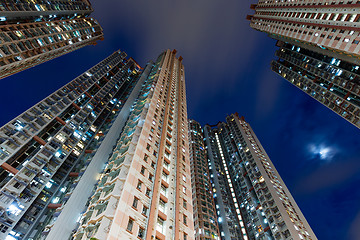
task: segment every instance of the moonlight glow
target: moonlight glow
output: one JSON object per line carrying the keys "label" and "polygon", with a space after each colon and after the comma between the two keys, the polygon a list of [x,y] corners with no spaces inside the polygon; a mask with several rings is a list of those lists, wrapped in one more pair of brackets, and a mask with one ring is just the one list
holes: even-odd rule
{"label": "moonlight glow", "polygon": [[308,146],[309,151],[313,157],[318,157],[322,160],[330,160],[335,156],[336,152],[337,152],[335,148],[330,146],[326,146],[325,144],[312,144]]}

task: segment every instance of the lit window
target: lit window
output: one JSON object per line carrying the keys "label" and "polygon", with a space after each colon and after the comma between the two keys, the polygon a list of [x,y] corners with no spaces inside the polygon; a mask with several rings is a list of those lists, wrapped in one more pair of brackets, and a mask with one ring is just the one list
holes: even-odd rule
{"label": "lit window", "polygon": [[53,201],[51,202],[55,204],[59,202],[60,198],[58,197],[56,197],[52,200]]}
{"label": "lit window", "polygon": [[164,234],[165,226],[165,221],[159,217],[158,216],[156,230],[163,234]]}
{"label": "lit window", "polygon": [[164,172],[162,174],[162,179],[167,182],[168,182],[168,179],[169,175]]}
{"label": "lit window", "polygon": [[143,239],[144,239],[145,235],[145,229],[141,227],[139,227],[138,236],[138,238]]}
{"label": "lit window", "polygon": [[151,191],[148,187],[146,191],[146,196],[150,197]]}
{"label": "lit window", "polygon": [[167,188],[163,185],[161,185],[160,193],[166,197],[167,195]]}
{"label": "lit window", "polygon": [[143,183],[139,180],[138,179],[138,183],[136,188],[139,190],[141,190],[142,184]]}
{"label": "lit window", "polygon": [[164,213],[166,212],[166,202],[161,199],[160,198],[159,205],[159,210]]}

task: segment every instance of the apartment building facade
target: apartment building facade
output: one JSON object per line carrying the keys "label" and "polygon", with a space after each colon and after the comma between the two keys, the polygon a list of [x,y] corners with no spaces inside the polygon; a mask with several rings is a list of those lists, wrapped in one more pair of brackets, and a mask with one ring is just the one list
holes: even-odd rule
{"label": "apartment building facade", "polygon": [[262,146],[249,124],[235,113],[226,118],[226,122],[220,122],[215,126],[206,125],[203,130],[208,153],[208,159],[210,172],[221,239],[231,240],[238,239],[260,239],[264,240],[277,239],[317,239],[298,206]]}
{"label": "apartment building facade", "polygon": [[138,99],[134,102],[133,109],[110,157],[84,213],[81,218],[79,227],[74,235],[74,239],[87,239],[91,237],[98,239],[179,239],[183,240],[194,239],[193,235],[194,231],[192,201],[190,166],[188,144],[188,131],[184,68],[182,64],[182,57],[176,58],[176,51],[167,50],[159,56],[155,63],[147,66],[142,76],[146,79],[143,85]]}
{"label": "apartment building facade", "polygon": [[[101,159],[93,160],[94,155],[114,123],[119,129],[119,119],[127,117],[131,104],[128,99],[134,98],[140,68],[134,60],[126,58],[126,53],[117,51],[81,75],[0,128],[0,159],[1,163],[0,178],[0,206],[1,210],[0,227],[0,238],[8,240],[21,239],[38,239],[48,234],[47,225],[60,214],[81,178],[87,179],[89,184],[95,184],[94,175],[84,178],[84,172],[90,165],[93,172],[97,169],[101,172]],[[81,197],[77,201],[82,211],[88,197],[80,194],[74,194]],[[84,185],[81,192],[91,194],[92,187]],[[74,227],[76,220],[68,222],[65,226]]]}
{"label": "apartment building facade", "polygon": [[360,53],[360,2],[353,0],[345,1],[339,0],[329,1],[325,0],[285,1],[262,0],[255,4],[251,5],[251,9],[255,10],[255,14],[246,16],[250,22],[250,26],[256,30],[267,33],[272,38],[278,40],[277,44],[279,48],[274,55],[279,59],[271,63],[272,70],[309,95],[351,123],[358,128],[360,127],[359,99],[360,95],[359,77]]}
{"label": "apartment building facade", "polygon": [[43,1],[8,0],[0,2],[0,79],[26,69],[73,51],[88,45],[95,45],[97,41],[103,39],[102,29],[96,20],[88,16],[93,10],[89,1],[85,0],[65,1],[53,1],[55,0]]}
{"label": "apartment building facade", "polygon": [[192,185],[194,218],[195,236],[195,240],[208,240],[213,239],[217,240],[220,239],[216,212],[212,185],[210,179],[210,172],[208,164],[207,149],[204,144],[204,139],[203,130],[200,124],[194,120],[189,120],[189,132],[190,150],[191,172]]}

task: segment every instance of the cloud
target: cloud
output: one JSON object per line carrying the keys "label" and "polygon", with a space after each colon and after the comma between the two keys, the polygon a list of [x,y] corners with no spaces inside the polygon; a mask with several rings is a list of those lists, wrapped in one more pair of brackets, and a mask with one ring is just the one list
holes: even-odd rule
{"label": "cloud", "polygon": [[314,159],[319,158],[322,160],[329,161],[331,161],[336,155],[339,151],[336,147],[330,146],[325,143],[312,143],[307,146],[307,147],[310,154],[310,157]]}

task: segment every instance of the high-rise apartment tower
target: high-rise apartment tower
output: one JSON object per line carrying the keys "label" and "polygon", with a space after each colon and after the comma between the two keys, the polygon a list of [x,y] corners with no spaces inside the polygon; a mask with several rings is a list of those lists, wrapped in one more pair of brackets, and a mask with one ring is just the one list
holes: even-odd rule
{"label": "high-rise apartment tower", "polygon": [[279,59],[271,62],[271,66],[272,70],[287,80],[292,84],[332,110],[355,126],[360,128],[360,70],[358,65],[335,58],[288,43],[278,41],[277,45],[279,48],[275,54]]}
{"label": "high-rise apartment tower", "polygon": [[[116,143],[96,186],[79,223],[79,227],[74,235],[74,239],[128,239],[154,239],[163,240],[167,239],[188,240],[193,239],[194,230],[190,168],[187,113],[184,68],[182,64],[182,57],[176,58],[176,51],[167,50],[158,57],[155,63],[148,64],[141,76],[144,80],[139,96],[132,106],[132,110],[123,130]],[[58,236],[55,231],[53,237]]]}
{"label": "high-rise apartment tower", "polygon": [[26,69],[47,61],[90,44],[96,44],[96,40],[103,40],[102,30],[98,22],[89,16],[92,11],[91,3],[87,0],[61,1],[49,0],[47,1],[7,0],[0,3],[0,79]]}
{"label": "high-rise apartment tower", "polygon": [[210,179],[210,176],[207,158],[207,152],[204,143],[203,129],[199,123],[193,120],[189,120],[189,132],[190,150],[191,172],[193,199],[194,220],[195,230],[195,239],[198,240],[220,239],[215,206],[213,195],[212,186]]}
{"label": "high-rise apartment tower", "polygon": [[324,0],[314,1],[268,1],[262,0],[250,6],[255,11],[255,15],[248,15],[247,19],[251,21],[250,26],[257,30],[268,33],[270,37],[278,40],[277,45],[281,48],[275,53],[279,60],[271,62],[272,70],[341,116],[359,128],[360,124],[360,78],[359,73],[360,53],[360,6],[359,1],[352,0],[345,2],[340,0],[330,1]]}
{"label": "high-rise apartment tower", "polygon": [[255,10],[255,14],[247,17],[251,21],[250,26],[254,29],[268,33],[272,38],[298,45],[303,48],[305,44],[310,48],[316,49],[328,55],[345,60],[351,59],[355,63],[359,63],[360,53],[360,47],[359,43],[360,39],[360,3],[356,0],[350,0],[345,2],[341,0],[330,1],[326,0],[310,1],[312,0],[295,1],[261,0],[256,4],[251,5],[251,8]]}
{"label": "high-rise apartment tower", "polygon": [[111,143],[115,142],[142,84],[138,81],[140,68],[134,60],[126,58],[126,53],[117,51],[78,77],[8,123],[0,129],[0,239],[10,240],[27,239],[38,239],[46,237],[50,230],[57,227],[53,222],[58,218],[66,218],[67,222],[61,226],[61,239],[68,239],[76,225],[76,221],[86,203],[96,181],[96,177],[103,167],[105,160],[112,150]]}
{"label": "high-rise apartment tower", "polygon": [[220,122],[214,126],[206,125],[204,129],[205,144],[207,149],[210,173],[221,239],[226,240],[248,240],[252,239],[271,240],[289,239],[298,240],[304,239],[313,240],[317,239],[283,181],[248,123],[236,114],[232,114],[226,118],[226,122]]}

